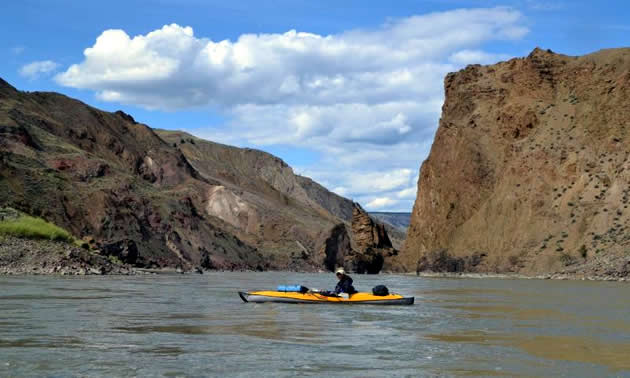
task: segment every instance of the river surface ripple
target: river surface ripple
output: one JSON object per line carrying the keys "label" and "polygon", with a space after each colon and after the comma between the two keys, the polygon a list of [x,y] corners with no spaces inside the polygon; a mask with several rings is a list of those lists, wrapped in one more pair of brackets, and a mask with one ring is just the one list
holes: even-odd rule
{"label": "river surface ripple", "polygon": [[301,284],[322,289],[335,286],[333,274],[265,273],[212,273],[201,275],[169,275],[126,277],[0,277],[0,377],[39,376],[118,376],[122,377],[179,376],[443,376],[469,375],[492,376],[630,376],[630,286],[625,283],[491,279],[444,279],[389,275],[375,276],[354,276],[356,287],[366,292],[377,284],[386,284],[392,291],[416,297],[416,305],[398,307],[273,304],[244,304],[238,296],[237,289],[272,289],[279,284]]}

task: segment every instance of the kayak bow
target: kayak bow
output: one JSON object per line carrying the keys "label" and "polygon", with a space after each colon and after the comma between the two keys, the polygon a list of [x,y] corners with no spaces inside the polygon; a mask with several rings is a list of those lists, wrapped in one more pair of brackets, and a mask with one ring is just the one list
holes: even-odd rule
{"label": "kayak bow", "polygon": [[414,297],[404,297],[398,294],[391,294],[384,296],[377,296],[370,293],[362,292],[354,294],[347,298],[331,296],[327,296],[314,292],[303,293],[295,292],[263,291],[243,292],[239,291],[238,293],[241,299],[245,302],[250,302],[261,303],[265,302],[286,303],[306,303],[353,304],[386,305],[412,305],[414,302]]}

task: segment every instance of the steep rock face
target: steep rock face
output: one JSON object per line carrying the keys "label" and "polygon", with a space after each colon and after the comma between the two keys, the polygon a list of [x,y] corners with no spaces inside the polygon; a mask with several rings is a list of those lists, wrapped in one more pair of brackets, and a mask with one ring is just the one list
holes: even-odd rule
{"label": "steep rock face", "polygon": [[516,272],[528,274],[559,271],[585,272],[603,274],[612,270],[623,276],[630,270],[630,258],[625,246],[630,240],[630,212],[628,208],[630,173],[630,49],[605,50],[581,57],[570,57],[536,49],[528,56],[489,66],[470,66],[445,78],[446,95],[439,127],[429,156],[420,169],[418,192],[405,245],[401,256],[407,267],[422,270],[450,270]]}
{"label": "steep rock face", "polygon": [[393,246],[385,226],[373,220],[357,203],[353,203],[352,224],[341,223],[336,225],[325,235],[325,239],[319,252],[318,257],[325,269],[332,271],[338,267],[343,267],[349,271],[360,273],[376,274],[384,269],[390,271],[398,271],[402,270],[396,259],[398,252]]}
{"label": "steep rock face", "polygon": [[365,250],[369,248],[391,248],[392,244],[383,224],[377,223],[360,207],[360,205],[355,203],[353,207],[352,226],[353,237],[357,247],[360,250]]}
{"label": "steep rock face", "polygon": [[380,272],[385,265],[386,260],[391,260],[397,253],[392,244],[384,225],[375,221],[361,208],[359,204],[355,203],[353,207],[352,228],[352,234],[355,247],[355,253],[347,257],[345,263],[346,267],[353,271],[361,273],[375,274]]}

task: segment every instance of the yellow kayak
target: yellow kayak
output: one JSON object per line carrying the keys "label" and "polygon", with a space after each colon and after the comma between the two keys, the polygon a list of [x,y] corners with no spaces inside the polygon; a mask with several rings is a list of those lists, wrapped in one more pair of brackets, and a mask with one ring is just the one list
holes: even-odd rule
{"label": "yellow kayak", "polygon": [[309,292],[305,293],[295,292],[267,291],[254,291],[252,292],[239,292],[239,295],[244,302],[251,302],[260,303],[265,302],[288,303],[317,303],[340,304],[359,304],[382,305],[412,305],[414,302],[414,297],[404,297],[398,294],[391,294],[384,296],[376,296],[371,293],[363,292],[356,293],[347,298],[332,296],[327,296],[314,292]]}

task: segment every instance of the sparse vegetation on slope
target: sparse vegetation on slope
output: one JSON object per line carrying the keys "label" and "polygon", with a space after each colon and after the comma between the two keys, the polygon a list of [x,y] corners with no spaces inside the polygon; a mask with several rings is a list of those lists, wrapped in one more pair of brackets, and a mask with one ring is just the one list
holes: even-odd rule
{"label": "sparse vegetation on slope", "polygon": [[[183,270],[212,269],[247,269],[316,270],[323,267],[319,252],[327,237],[338,224],[348,225],[352,217],[352,201],[330,192],[310,179],[298,176],[283,160],[265,152],[223,145],[203,140],[182,132],[151,129],[124,112],[105,112],[60,94],[48,92],[20,92],[0,78],[0,207],[12,207],[26,214],[43,218],[63,228],[105,257],[114,256],[124,263],[141,268],[179,267]],[[40,222],[26,219],[7,225],[12,235],[50,235],[51,229]],[[52,237],[63,238],[63,233],[55,233]]]}
{"label": "sparse vegetation on slope", "polygon": [[447,250],[449,256],[459,259],[480,255],[484,257],[476,266],[465,266],[466,271],[503,273],[510,272],[531,275],[561,272],[621,278],[630,276],[629,241],[630,214],[626,211],[630,194],[630,109],[627,105],[630,97],[630,48],[604,50],[578,58],[536,49],[528,56],[489,66],[472,65],[445,78],[445,97],[440,124],[429,156],[421,167],[417,196],[406,241],[401,255],[408,265],[428,260],[422,267],[442,267],[432,261],[436,251]]}
{"label": "sparse vegetation on slope", "polygon": [[55,225],[40,218],[20,214],[16,216],[18,217],[5,219],[0,218],[0,234],[30,239],[45,239],[57,241],[73,242],[74,238],[65,230]]}

